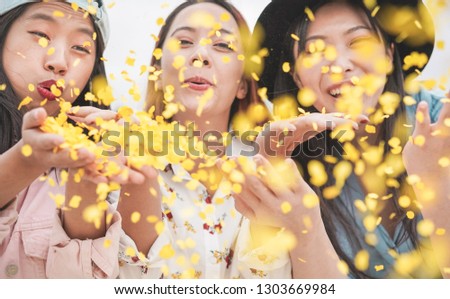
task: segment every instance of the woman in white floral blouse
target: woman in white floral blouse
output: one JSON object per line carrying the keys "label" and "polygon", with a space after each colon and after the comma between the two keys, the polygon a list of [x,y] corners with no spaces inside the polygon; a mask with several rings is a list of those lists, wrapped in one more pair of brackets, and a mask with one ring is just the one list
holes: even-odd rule
{"label": "woman in white floral blouse", "polygon": [[[120,278],[291,278],[291,264],[289,253],[294,241],[280,228],[273,228],[275,234],[267,234],[268,240],[262,243],[254,238],[256,223],[250,228],[249,220],[243,217],[236,209],[233,193],[239,193],[243,178],[248,176],[234,167],[236,161],[222,159],[221,172],[214,162],[203,158],[192,158],[178,164],[168,164],[165,170],[160,172],[159,184],[150,181],[146,184],[123,187],[118,209],[123,217],[124,236],[121,241],[120,264]],[[247,67],[251,63],[246,41],[250,33],[246,24],[239,12],[230,4],[224,1],[186,1],[174,10],[165,21],[156,44],[151,64],[153,72],[150,76],[147,99],[149,109],[155,109],[155,114],[164,116],[183,125],[195,124],[195,133],[202,140],[215,141],[213,149],[218,157],[227,154],[229,149],[241,156],[240,163],[255,168],[254,160],[242,156],[253,153],[249,142],[230,138],[228,148],[221,140],[222,134],[229,131],[233,118],[247,114],[257,124],[267,120],[267,111],[257,93],[255,81]],[[137,210],[141,216],[141,220],[131,217]],[[267,196],[273,196],[273,191],[265,189]],[[167,113],[177,109],[177,114]]]}

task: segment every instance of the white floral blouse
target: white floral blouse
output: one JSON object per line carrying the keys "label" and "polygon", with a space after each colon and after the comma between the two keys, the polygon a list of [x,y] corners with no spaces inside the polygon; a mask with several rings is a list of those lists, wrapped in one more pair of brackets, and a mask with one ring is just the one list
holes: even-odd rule
{"label": "white floral blouse", "polygon": [[268,244],[258,248],[252,248],[249,221],[235,210],[233,197],[229,194],[224,194],[220,187],[212,197],[208,195],[206,187],[199,183],[196,188],[189,188],[185,185],[193,180],[189,173],[180,165],[170,165],[165,171],[160,171],[161,181],[162,205],[163,221],[166,226],[151,248],[146,257],[129,256],[129,252],[137,252],[136,246],[132,239],[123,232],[119,254],[120,264],[120,278],[206,278],[210,279],[229,278],[291,278],[291,266],[288,251],[280,251],[275,254],[269,250],[277,241],[277,236]]}

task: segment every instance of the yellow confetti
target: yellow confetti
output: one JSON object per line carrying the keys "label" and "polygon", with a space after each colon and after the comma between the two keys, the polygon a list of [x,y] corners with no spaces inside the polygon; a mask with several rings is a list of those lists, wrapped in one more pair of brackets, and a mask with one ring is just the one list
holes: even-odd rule
{"label": "yellow confetti", "polygon": [[23,155],[26,157],[28,157],[32,155],[32,147],[28,144],[24,144],[26,145],[23,145],[21,150]]}
{"label": "yellow confetti", "polygon": [[355,262],[355,266],[358,270],[363,271],[367,270],[369,266],[369,253],[365,250],[361,250],[356,254],[354,262]]}
{"label": "yellow confetti", "polygon": [[323,185],[327,182],[328,178],[324,165],[320,162],[316,160],[313,160],[308,163],[307,169],[311,177],[311,183],[318,187],[322,186]]}
{"label": "yellow confetti", "polygon": [[168,245],[163,246],[159,253],[159,256],[163,259],[168,259],[172,258],[175,254],[175,250],[173,248],[171,244],[166,244]]}
{"label": "yellow confetti", "polygon": [[417,230],[420,235],[424,237],[429,237],[434,231],[435,227],[434,223],[430,220],[426,219],[422,219],[417,225]]}
{"label": "yellow confetti", "polygon": [[64,17],[65,15],[63,12],[55,10],[53,13],[53,16],[58,17]]}
{"label": "yellow confetti", "polygon": [[442,167],[444,168],[449,166],[450,164],[450,159],[446,157],[443,157],[439,159],[438,164]]}
{"label": "yellow confetti", "polygon": [[104,248],[109,248],[112,244],[112,240],[108,239],[105,239],[103,243]]}
{"label": "yellow confetti", "polygon": [[165,21],[164,18],[160,17],[156,20],[156,24],[159,26],[161,26],[165,25]]}
{"label": "yellow confetti", "polygon": [[2,91],[6,90],[6,84],[0,84],[0,91]]}
{"label": "yellow confetti", "polygon": [[348,275],[350,270],[349,271],[349,267],[348,265],[345,261],[341,260],[338,263],[337,267],[340,272],[344,275]]}
{"label": "yellow confetti", "polygon": [[290,72],[290,66],[289,62],[284,62],[282,66],[282,68],[283,72],[288,73]]}
{"label": "yellow confetti", "polygon": [[316,100],[316,96],[315,92],[311,89],[307,87],[305,87],[299,90],[297,98],[298,98],[298,102],[304,107],[308,107],[312,106],[315,102]]}
{"label": "yellow confetti", "polygon": [[303,204],[305,207],[310,209],[316,207],[319,203],[319,199],[317,195],[313,193],[308,193],[310,194],[306,194],[303,198]]}
{"label": "yellow confetti", "polygon": [[416,214],[412,211],[408,211],[406,214],[407,218],[412,220],[413,218],[414,220],[415,215]]}
{"label": "yellow confetti", "polygon": [[31,103],[34,100],[30,97],[28,96],[24,98],[20,103],[18,107],[18,109],[19,111],[22,107],[27,105]]}
{"label": "yellow confetti", "polygon": [[44,48],[46,48],[48,45],[48,39],[44,38],[45,37],[41,37],[38,41],[39,45]]}
{"label": "yellow confetti", "polygon": [[376,132],[376,127],[372,125],[366,125],[365,127],[365,131],[370,134],[375,134]]}
{"label": "yellow confetti", "polygon": [[305,12],[307,15],[309,20],[311,21],[315,21],[315,17],[312,11],[309,7],[307,7],[305,8]]}
{"label": "yellow confetti", "polygon": [[69,202],[69,207],[74,209],[78,208],[80,204],[82,199],[81,196],[77,195],[76,195],[72,196],[72,197]]}
{"label": "yellow confetti", "polygon": [[132,223],[136,223],[140,221],[141,215],[139,212],[136,211],[132,213],[131,216],[131,221]]}
{"label": "yellow confetti", "polygon": [[423,135],[419,135],[414,138],[414,144],[420,147],[422,147],[425,143],[426,140],[424,136]]}
{"label": "yellow confetti", "polygon": [[409,207],[411,203],[411,199],[408,196],[404,195],[402,196],[398,199],[399,205],[403,208],[407,208]]}
{"label": "yellow confetti", "polygon": [[381,271],[385,269],[384,265],[375,265],[374,267],[377,272]]}
{"label": "yellow confetti", "polygon": [[78,11],[79,7],[77,3],[73,2],[72,1],[71,6],[74,11]]}
{"label": "yellow confetti", "polygon": [[162,56],[162,49],[158,48],[156,48],[153,52],[153,56],[158,60],[160,60]]}
{"label": "yellow confetti", "polygon": [[440,40],[436,42],[436,45],[437,49],[442,50],[444,50],[445,46],[445,41],[441,40]]}
{"label": "yellow confetti", "polygon": [[47,54],[49,56],[54,54],[55,53],[55,49],[56,48],[52,47],[48,49]]}
{"label": "yellow confetti", "polygon": [[289,202],[285,201],[281,204],[281,210],[283,214],[289,214],[287,213],[291,212],[292,208],[291,204]]}
{"label": "yellow confetti", "polygon": [[290,36],[291,36],[291,38],[297,41],[300,41],[300,38],[296,35],[292,33]]}
{"label": "yellow confetti", "polygon": [[135,62],[135,58],[128,57],[127,56],[126,61],[125,63],[130,66],[134,66]]}
{"label": "yellow confetti", "polygon": [[132,257],[136,255],[136,251],[133,249],[135,248],[129,247],[127,249],[126,247],[125,254],[126,255]]}
{"label": "yellow confetti", "polygon": [[225,12],[220,15],[220,20],[224,22],[225,22],[229,21],[231,17],[229,13]]}

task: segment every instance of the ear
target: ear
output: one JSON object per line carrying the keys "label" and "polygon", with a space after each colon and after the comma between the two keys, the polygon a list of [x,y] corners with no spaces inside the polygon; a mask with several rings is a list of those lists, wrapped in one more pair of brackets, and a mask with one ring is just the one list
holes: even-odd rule
{"label": "ear", "polygon": [[157,78],[159,79],[155,80],[154,87],[156,92],[157,91],[162,91],[163,89],[162,83],[161,79]]}
{"label": "ear", "polygon": [[302,86],[302,84],[299,76],[297,72],[294,69],[291,74],[294,82],[298,88],[301,88]]}
{"label": "ear", "polygon": [[243,78],[242,78],[239,83],[238,88],[236,95],[236,98],[240,99],[238,100],[243,100],[247,96],[248,90],[248,85],[247,81]]}
{"label": "ear", "polygon": [[393,58],[395,50],[395,46],[394,43],[391,43],[386,52],[387,57],[389,58],[391,62],[393,62]]}

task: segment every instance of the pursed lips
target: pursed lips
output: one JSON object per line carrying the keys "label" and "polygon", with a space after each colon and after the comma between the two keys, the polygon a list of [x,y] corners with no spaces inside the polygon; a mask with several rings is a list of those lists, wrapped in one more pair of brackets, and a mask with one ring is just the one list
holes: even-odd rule
{"label": "pursed lips", "polygon": [[[45,80],[47,81],[40,82],[37,86],[37,90],[40,95],[44,98],[45,98],[49,101],[53,101],[57,99],[63,93],[64,89],[63,87],[58,86],[56,81],[54,80]],[[55,93],[51,90],[54,89]]]}
{"label": "pursed lips", "polygon": [[205,91],[214,86],[215,85],[208,80],[204,78],[199,76],[194,76],[196,77],[191,77],[187,79],[182,83],[185,84],[189,87],[187,88],[189,88],[196,91]]}

